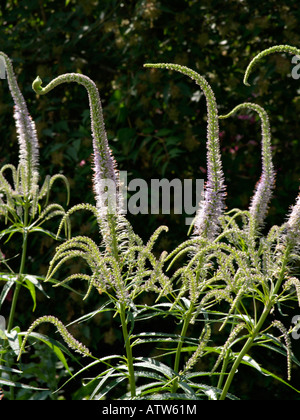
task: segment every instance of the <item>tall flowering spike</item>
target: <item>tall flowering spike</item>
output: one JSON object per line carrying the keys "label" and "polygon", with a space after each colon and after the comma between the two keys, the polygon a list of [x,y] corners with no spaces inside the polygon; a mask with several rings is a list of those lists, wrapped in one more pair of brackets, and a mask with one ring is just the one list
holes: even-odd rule
{"label": "tall flowering spike", "polygon": [[[295,246],[299,245],[300,239],[299,228],[300,230],[300,196],[298,196],[296,202],[291,211],[286,225],[287,227],[287,233],[286,238],[288,242],[291,246]],[[267,49],[263,51],[256,56],[254,58],[247,67],[244,78],[244,83],[249,86],[248,79],[250,74],[257,65],[260,60],[266,56],[273,53],[287,53],[291,54],[295,56],[300,54],[300,49],[289,45],[278,45]]]}
{"label": "tall flowering spike", "polygon": [[163,68],[177,71],[188,76],[196,82],[201,88],[206,98],[208,119],[207,126],[207,180],[204,200],[200,202],[200,206],[195,219],[194,232],[196,235],[212,239],[215,237],[219,229],[219,217],[223,214],[225,206],[225,187],[219,143],[219,134],[218,111],[215,97],[211,87],[203,76],[188,68],[180,65],[172,64],[159,63],[157,64],[145,64],[144,67],[153,68]]}
{"label": "tall flowering spike", "polygon": [[289,215],[286,225],[287,230],[286,237],[288,244],[292,246],[292,247],[299,246],[300,242],[300,193],[297,198],[296,203],[292,208]]}
{"label": "tall flowering spike", "polygon": [[34,321],[28,330],[23,340],[20,350],[18,358],[19,359],[25,347],[26,342],[28,337],[33,331],[38,326],[42,323],[48,322],[56,326],[58,331],[63,339],[70,348],[80,353],[84,356],[91,356],[91,354],[87,347],[74,338],[68,331],[61,321],[55,317],[50,315],[46,315],[39,318]]}
{"label": "tall flowering spike", "polygon": [[239,111],[243,109],[249,109],[257,112],[261,120],[262,144],[261,150],[262,160],[262,171],[260,180],[257,185],[251,203],[249,210],[250,211],[252,226],[254,230],[260,227],[263,223],[267,214],[269,204],[272,196],[272,192],[274,188],[275,180],[275,173],[272,160],[271,139],[270,125],[268,115],[262,107],[256,104],[250,103],[244,103],[235,107],[231,112],[226,115],[218,117],[221,119],[227,118]]}
{"label": "tall flowering spike", "polygon": [[19,150],[19,163],[22,175],[21,184],[22,191],[24,195],[34,195],[36,191],[38,179],[39,154],[38,149],[38,142],[35,125],[30,116],[23,96],[18,86],[11,61],[5,53],[0,52],[0,56],[4,60],[9,87],[14,101],[14,116],[16,123],[20,152]]}
{"label": "tall flowering spike", "polygon": [[95,173],[94,180],[94,187],[98,212],[99,216],[98,220],[105,242],[111,247],[110,243],[112,234],[111,229],[116,229],[110,224],[114,223],[114,218],[121,210],[121,195],[119,192],[119,175],[110,149],[108,143],[103,116],[101,101],[98,90],[95,84],[91,79],[84,75],[75,73],[70,73],[59,76],[51,81],[47,86],[43,88],[41,79],[37,77],[32,86],[34,90],[37,94],[42,95],[47,93],[57,86],[63,83],[75,82],[84,86],[88,93],[91,121],[91,127],[93,140],[94,160],[94,169]]}
{"label": "tall flowering spike", "polygon": [[261,59],[270,54],[278,52],[281,53],[286,52],[295,55],[300,55],[300,49],[287,45],[277,45],[262,51],[252,59],[246,70],[244,77],[244,84],[248,86],[249,86],[248,79],[250,74],[257,65]]}

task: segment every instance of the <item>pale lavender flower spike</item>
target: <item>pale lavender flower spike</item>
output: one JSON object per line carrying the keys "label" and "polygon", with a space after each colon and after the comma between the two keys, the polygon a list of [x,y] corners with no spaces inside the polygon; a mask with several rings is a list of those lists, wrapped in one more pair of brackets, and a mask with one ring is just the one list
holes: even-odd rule
{"label": "pale lavender flower spike", "polygon": [[266,216],[273,191],[275,182],[275,173],[272,160],[271,139],[271,135],[269,119],[266,111],[259,105],[251,103],[242,103],[234,108],[229,114],[218,117],[221,119],[227,118],[242,109],[249,109],[258,113],[261,120],[262,142],[261,152],[262,158],[262,170],[261,177],[257,185],[249,208],[251,233],[255,233],[255,231],[263,225]]}
{"label": "pale lavender flower spike", "polygon": [[300,193],[297,198],[296,202],[294,206],[292,206],[287,223],[286,222],[287,234],[287,239],[290,245],[294,246],[298,246],[300,241]]}
{"label": "pale lavender flower spike", "polygon": [[38,142],[35,124],[28,112],[27,106],[22,94],[18,86],[11,61],[5,53],[0,52],[0,56],[4,60],[9,88],[14,101],[14,119],[15,117],[19,145],[20,149],[19,154],[19,163],[21,174],[21,185],[22,193],[28,196],[34,194],[37,187],[39,159]]}
{"label": "pale lavender flower spike", "polygon": [[[287,232],[286,236],[287,240],[291,246],[298,246],[300,239],[300,195],[298,195],[295,205],[291,209],[288,220],[286,224]],[[251,73],[260,61],[263,58],[271,54],[276,53],[287,53],[291,54],[295,56],[300,55],[300,49],[289,45],[276,45],[261,52],[254,57],[248,66],[245,73],[244,79],[244,83],[249,86],[248,80]]]}
{"label": "pale lavender flower spike", "polygon": [[103,116],[101,102],[98,90],[94,82],[88,77],[84,75],[75,73],[70,73],[59,76],[54,79],[45,87],[41,87],[42,81],[38,76],[32,86],[36,93],[41,94],[45,94],[47,93],[57,86],[63,83],[75,82],[82,85],[86,88],[89,98],[91,122],[91,127],[93,140],[94,160],[94,169],[95,173],[94,182],[94,186],[99,209],[104,207],[103,199],[105,186],[102,181],[111,180],[117,187],[118,183],[118,173],[116,167],[116,163],[113,157],[110,149],[108,143]]}
{"label": "pale lavender flower spike", "polygon": [[221,156],[219,142],[219,135],[218,112],[215,96],[210,86],[204,77],[192,70],[184,66],[172,64],[157,63],[159,64],[145,64],[144,67],[159,68],[164,68],[174,70],[182,73],[188,76],[192,79],[200,86],[204,93],[206,99],[208,119],[207,126],[207,182],[205,188],[205,193],[204,200],[200,201],[200,206],[195,218],[194,227],[194,234],[211,240],[215,238],[219,231],[220,223],[219,218],[224,214],[226,190],[221,160]]}
{"label": "pale lavender flower spike", "polygon": [[[109,249],[115,248],[112,232],[116,230],[122,206],[121,194],[119,190],[119,174],[116,168],[116,164],[109,147],[104,122],[101,102],[98,90],[95,83],[88,77],[84,75],[75,73],[70,73],[59,76],[54,79],[45,87],[41,87],[42,81],[39,76],[35,80],[32,85],[35,92],[39,94],[46,94],[57,86],[63,83],[75,82],[84,86],[88,93],[90,109],[92,137],[93,139],[94,161],[94,186],[98,216],[98,221],[104,241]],[[117,254],[116,249],[113,253]]]}

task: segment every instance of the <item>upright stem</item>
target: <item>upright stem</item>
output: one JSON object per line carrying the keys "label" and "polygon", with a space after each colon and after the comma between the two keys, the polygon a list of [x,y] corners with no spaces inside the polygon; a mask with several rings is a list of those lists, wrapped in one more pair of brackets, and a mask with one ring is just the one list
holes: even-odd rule
{"label": "upright stem", "polygon": [[291,250],[289,246],[287,246],[282,264],[282,268],[277,281],[273,290],[269,297],[265,307],[258,322],[251,335],[246,342],[244,346],[235,361],[232,367],[228,376],[220,397],[220,400],[224,400],[228,392],[230,386],[237,370],[239,365],[244,357],[248,352],[252,346],[255,339],[260,332],[261,329],[274,304],[274,301],[284,278],[285,271],[288,260],[289,255]]}
{"label": "upright stem", "polygon": [[[174,371],[179,374],[179,366],[181,354],[181,352],[184,340],[183,339],[186,335],[187,331],[192,315],[194,308],[192,304],[191,306],[185,317],[181,333],[180,340],[177,347],[174,365]],[[178,380],[175,380],[173,384],[172,392],[175,393],[178,387]]]}
{"label": "upright stem", "polygon": [[129,383],[130,387],[131,397],[135,397],[136,395],[136,391],[135,380],[133,362],[132,349],[130,343],[130,338],[128,334],[126,319],[126,308],[124,304],[121,304],[120,313],[122,328],[123,336],[125,344],[126,351],[127,363],[129,375]]}
{"label": "upright stem", "polygon": [[17,303],[18,297],[22,283],[22,276],[24,273],[26,258],[28,238],[28,232],[27,228],[28,224],[29,208],[29,204],[26,200],[25,204],[24,215],[23,243],[22,244],[22,253],[20,266],[18,278],[15,289],[12,302],[9,319],[8,323],[7,332],[9,333],[13,326],[14,317]]}
{"label": "upright stem", "polygon": [[[25,198],[24,216],[23,235],[22,252],[21,261],[20,265],[18,279],[15,288],[11,307],[7,329],[7,333],[9,333],[13,327],[15,312],[19,294],[22,283],[22,275],[24,274],[26,258],[27,251],[28,235],[28,230],[27,230],[29,214],[29,202]],[[10,386],[10,399],[13,400],[14,398],[14,387]],[[10,367],[10,361],[8,356],[7,362]]]}
{"label": "upright stem", "polygon": [[239,365],[244,357],[250,349],[252,345],[255,338],[259,332],[269,313],[273,305],[274,304],[269,304],[265,310],[264,310],[258,323],[252,334],[248,339],[235,361],[228,376],[220,397],[220,401],[225,399],[232,381],[237,370]]}
{"label": "upright stem", "polygon": [[220,389],[222,386],[224,378],[229,361],[229,357],[230,349],[229,350],[228,349],[224,358],[221,371],[218,382],[217,387],[218,388]]}
{"label": "upright stem", "polygon": [[[220,390],[223,384],[224,378],[226,374],[226,370],[229,362],[230,360],[230,355],[231,349],[229,348],[226,352],[223,360],[222,367],[218,382],[217,386]],[[233,332],[234,328],[234,324],[232,324],[231,327],[230,334]],[[236,307],[234,313],[234,317],[235,317],[238,311],[237,312],[237,308]],[[256,315],[255,318],[256,320]]]}

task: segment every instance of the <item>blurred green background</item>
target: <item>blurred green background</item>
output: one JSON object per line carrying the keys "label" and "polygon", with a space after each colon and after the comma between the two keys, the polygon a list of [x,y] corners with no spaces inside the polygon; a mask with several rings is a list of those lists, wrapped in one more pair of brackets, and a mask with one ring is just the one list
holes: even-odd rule
{"label": "blurred green background", "polygon": [[[226,113],[241,102],[252,101],[264,107],[270,115],[275,166],[277,173],[277,185],[266,226],[282,223],[299,190],[300,162],[299,133],[300,83],[291,77],[291,56],[277,54],[266,58],[250,77],[250,88],[242,84],[245,69],[255,54],[264,49],[277,44],[300,46],[300,10],[298,2],[226,0],[141,0],[137,1],[97,0],[29,0],[0,2],[0,49],[12,59],[17,79],[37,128],[40,145],[40,158],[42,177],[62,171],[71,182],[71,205],[83,202],[94,203],[92,187],[92,148],[87,93],[82,87],[71,84],[61,86],[45,96],[37,97],[30,86],[38,74],[45,84],[61,73],[80,72],[95,80],[100,92],[110,145],[120,169],[128,171],[128,178],[206,179],[206,109],[204,97],[195,84],[180,74],[163,70],[144,69],[143,64],[149,62],[169,62],[188,66],[206,77],[214,90],[220,113]],[[228,194],[227,201],[228,208],[247,208],[261,171],[260,154],[261,129],[259,121],[250,114],[248,118],[242,116],[220,121],[220,140]],[[25,329],[39,311],[43,314],[51,312],[67,322],[100,304],[94,297],[84,304],[77,295],[55,289],[50,302],[42,300],[35,313],[29,312],[26,294],[19,308],[19,321]],[[183,215],[128,215],[137,233],[146,240],[156,227],[162,224],[169,226],[170,232],[162,237],[158,248],[171,250],[188,236]],[[17,163],[18,149],[12,111],[13,104],[6,81],[0,80],[0,164]],[[238,394],[249,398],[297,398],[295,393],[261,376],[247,377],[247,369]],[[97,347],[100,340],[109,352],[118,341],[118,327],[111,318],[99,319],[99,325],[85,326],[77,332],[86,344]],[[52,239],[44,237],[31,242],[27,271],[44,275],[56,244]],[[73,233],[88,234],[98,240],[98,231],[95,221],[86,214],[78,214],[73,221]],[[262,358],[268,369],[281,374],[285,371],[285,359],[268,359],[268,352]],[[4,252],[10,257],[17,255],[19,245],[17,237]],[[84,267],[80,260],[67,268],[73,272]],[[57,183],[57,196],[63,204],[66,196]],[[300,389],[300,372],[295,371],[293,384]],[[300,344],[294,342],[297,352]],[[290,318],[284,321],[290,326]]]}

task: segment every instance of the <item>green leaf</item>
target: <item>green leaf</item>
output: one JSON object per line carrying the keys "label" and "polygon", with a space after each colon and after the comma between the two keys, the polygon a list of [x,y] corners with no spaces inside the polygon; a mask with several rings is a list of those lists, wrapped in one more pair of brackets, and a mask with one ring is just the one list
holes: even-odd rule
{"label": "green leaf", "polygon": [[33,299],[35,305],[35,288],[36,288],[48,298],[50,298],[50,297],[44,290],[39,280],[44,280],[45,278],[43,277],[26,274],[25,277],[25,281],[27,286],[32,294]]}
{"label": "green leaf", "polygon": [[14,381],[1,378],[0,379],[0,384],[6,386],[12,387],[16,387],[26,389],[41,391],[48,390],[47,388],[40,388],[25,384],[17,382],[14,382]]}
{"label": "green leaf", "polygon": [[[103,398],[110,391],[118,385],[127,378],[127,375],[123,374],[124,373],[113,374],[113,369],[109,369],[109,370],[102,380],[99,383],[93,392],[90,397],[91,401],[93,399],[99,400]],[[107,385],[105,386],[101,392],[97,393],[108,379],[111,379],[116,376],[117,376],[117,378],[113,380]]]}
{"label": "green leaf", "polygon": [[[242,363],[252,367],[257,370],[262,374],[266,376],[270,376],[275,379],[289,387],[298,393],[300,393],[300,390],[298,390],[292,386],[287,382],[281,378],[264,368],[259,365],[254,359],[247,355],[246,354],[243,358]],[[280,354],[281,352],[278,348],[277,350]],[[270,348],[272,347],[270,346],[264,346]],[[271,349],[276,351],[276,349]]]}
{"label": "green leaf", "polygon": [[11,277],[10,276],[2,273],[0,273],[0,280],[4,280],[7,281],[3,287],[0,296],[0,308],[5,300],[12,286],[14,285],[15,281],[15,275]]}
{"label": "green leaf", "polygon": [[141,367],[142,367],[159,372],[166,376],[169,380],[170,379],[176,375],[175,371],[170,368],[166,365],[156,360],[149,358],[143,357],[141,358],[137,358],[135,364],[134,362],[134,366]]}
{"label": "green leaf", "polygon": [[9,235],[9,236],[5,242],[6,243],[10,240],[13,234],[18,232],[22,233],[23,231],[23,227],[15,227],[15,224],[7,229],[1,231],[0,235],[0,239],[2,239],[5,235]]}
{"label": "green leaf", "polygon": [[197,397],[195,393],[191,387],[186,383],[185,382],[180,380],[178,383],[179,387],[183,389],[184,393],[191,399],[197,399]]}
{"label": "green leaf", "polygon": [[179,145],[181,140],[180,139],[180,138],[173,136],[169,136],[171,137],[167,137],[165,141],[166,141],[166,144],[168,147],[174,145]]}
{"label": "green leaf", "polygon": [[161,393],[146,395],[139,399],[152,400],[192,400],[196,399],[197,400],[201,400],[201,398],[192,398],[188,395],[181,393],[175,393],[163,392]]}
{"label": "green leaf", "polygon": [[[57,341],[51,338],[41,334],[33,332],[29,333],[29,337],[38,339],[48,345],[52,350],[61,362],[70,375],[72,375],[72,374],[69,367],[63,352],[71,356],[72,356],[70,352],[69,352],[67,348]],[[26,333],[20,333],[20,335],[26,335]]]}
{"label": "green leaf", "polygon": [[101,313],[105,312],[109,312],[113,310],[112,308],[108,308],[106,307],[112,303],[109,301],[105,303],[100,307],[96,310],[89,313],[85,314],[77,319],[68,324],[68,326],[73,325],[71,324],[79,323],[90,320],[91,319],[95,316]]}
{"label": "green leaf", "polygon": [[164,343],[168,342],[175,343],[179,341],[181,337],[178,335],[174,334],[160,333],[152,332],[148,332],[146,333],[141,333],[137,335],[132,336],[132,339],[137,339],[135,340],[137,341],[133,342],[133,346],[139,344],[149,343],[154,342],[164,342]]}
{"label": "green leaf", "polygon": [[300,390],[297,389],[292,386],[287,382],[281,378],[269,371],[263,368],[261,368],[263,374],[269,376],[270,376],[275,379],[287,386],[295,391],[295,392],[300,393]]}
{"label": "green leaf", "polygon": [[36,308],[36,296],[35,287],[30,280],[27,279],[29,278],[25,278],[25,282],[30,293],[33,301],[33,307],[32,312],[34,312]]}
{"label": "green leaf", "polygon": [[[33,302],[33,312],[36,307],[36,294],[35,287],[41,292],[49,299],[49,296],[44,290],[39,280],[44,280],[44,277],[36,276],[28,274],[23,274],[23,280],[22,285],[28,289],[31,295]],[[19,276],[14,273],[0,273],[0,280],[4,280],[8,282],[4,285],[0,295],[0,308],[3,303],[9,291],[14,284],[14,283],[18,281]]]}
{"label": "green leaf", "polygon": [[14,373],[18,374],[22,374],[23,372],[17,369],[11,368],[1,365],[0,366],[0,371]]}
{"label": "green leaf", "polygon": [[20,350],[21,345],[19,336],[20,328],[18,327],[16,327],[8,333],[6,331],[6,336],[8,340],[8,342],[10,346],[16,355],[18,355]]}
{"label": "green leaf", "polygon": [[[107,356],[100,359],[98,359],[92,362],[78,371],[70,378],[59,388],[55,391],[57,392],[62,388],[69,382],[77,376],[82,374],[85,371],[89,369],[94,367],[96,365],[103,362],[103,363],[108,364],[110,364],[107,362],[113,359],[120,359],[120,355],[110,355],[112,356]],[[85,387],[89,386],[92,382],[96,380],[104,374],[107,372],[105,372],[101,374],[92,379],[84,385]]]}
{"label": "green leaf", "polygon": [[245,355],[243,358],[241,363],[245,364],[252,367],[257,370],[261,373],[263,374],[262,368],[261,367],[253,358],[248,355]]}
{"label": "green leaf", "polygon": [[[161,392],[165,392],[164,387],[165,381],[162,381],[158,382],[153,382],[142,385],[136,388],[136,393],[139,397],[140,398],[149,395]],[[128,397],[130,397],[129,393],[126,393],[125,395],[120,398],[123,399],[128,399]]]}
{"label": "green leaf", "polygon": [[[204,384],[200,384],[199,387],[199,389],[203,390],[204,393],[211,399],[216,399],[216,397],[222,393],[222,390],[218,388],[211,386],[206,385]],[[236,396],[230,393],[227,393],[227,399],[234,400],[240,400]]]}
{"label": "green leaf", "polygon": [[[38,232],[43,233],[49,236],[54,239],[57,239],[57,235],[55,234],[57,233],[54,233],[48,230],[44,229],[40,227],[32,227],[34,228],[30,228],[30,232]],[[58,239],[62,239],[63,238],[58,238]]]}
{"label": "green leaf", "polygon": [[[285,347],[281,348],[283,349],[277,347],[271,346],[273,345],[265,344],[264,343],[259,345],[262,347],[264,347],[269,349],[280,354],[281,354],[286,357],[287,356],[287,352]],[[292,354],[292,361],[299,366],[300,366],[300,361],[296,358],[294,354]],[[282,342],[281,345],[283,346]]]}
{"label": "green leaf", "polygon": [[136,370],[135,373],[135,377],[143,377],[149,379],[155,379],[155,380],[160,382],[161,383],[165,383],[165,377],[163,376],[159,373],[151,371],[146,371],[144,370],[140,371]]}

